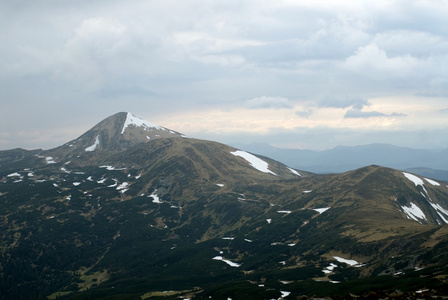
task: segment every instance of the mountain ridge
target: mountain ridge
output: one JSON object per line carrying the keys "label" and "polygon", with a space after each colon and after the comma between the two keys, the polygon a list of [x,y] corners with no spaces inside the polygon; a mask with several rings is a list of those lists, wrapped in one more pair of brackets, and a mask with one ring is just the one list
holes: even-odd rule
{"label": "mountain ridge", "polygon": [[[258,156],[221,143],[190,138],[166,130],[167,136],[147,140],[146,135],[150,130],[139,125],[151,123],[137,120],[127,123],[127,113],[98,127],[90,133],[54,149],[29,153],[20,150],[0,151],[0,293],[1,299],[143,299],[162,296],[166,299],[191,298],[277,299],[307,295],[349,297],[350,293],[360,295],[393,288],[417,295],[416,289],[433,290],[431,295],[438,295],[446,289],[448,256],[446,249],[448,238],[448,185],[430,178],[376,165],[371,165],[340,174],[319,175],[295,169],[265,156]],[[85,150],[95,144],[97,134],[112,132],[110,148]],[[114,144],[127,131],[139,133],[127,136],[131,143]]]}

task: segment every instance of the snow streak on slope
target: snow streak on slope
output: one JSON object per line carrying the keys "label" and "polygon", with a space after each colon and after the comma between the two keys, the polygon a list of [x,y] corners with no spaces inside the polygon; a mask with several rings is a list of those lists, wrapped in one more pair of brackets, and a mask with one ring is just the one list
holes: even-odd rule
{"label": "snow streak on slope", "polygon": [[293,169],[288,167],[288,168],[291,172],[292,173],[296,175],[301,176],[301,174],[297,172],[297,171]]}
{"label": "snow streak on slope", "polygon": [[251,165],[251,166],[260,171],[266,173],[270,173],[274,175],[277,175],[268,169],[269,166],[268,163],[253,155],[244,151],[238,150],[235,151],[230,153],[236,156],[239,156],[243,158],[248,161]]}
{"label": "snow streak on slope", "polygon": [[220,260],[226,263],[232,267],[240,267],[241,265],[242,264],[238,264],[233,262],[229,260],[223,259],[223,257],[221,256],[217,256],[212,259],[214,260]]}
{"label": "snow streak on slope", "polygon": [[418,177],[412,174],[411,174],[404,172],[403,171],[404,176],[413,182],[416,186],[421,185],[423,186],[424,182]]}
{"label": "snow streak on slope", "polygon": [[437,182],[433,180],[426,178],[424,178],[427,182],[435,186],[439,186],[441,185]]}
{"label": "snow streak on slope", "polygon": [[312,210],[319,212],[319,214],[321,214],[331,208],[329,207],[325,207],[327,208],[317,208]]}
{"label": "snow streak on slope", "polygon": [[351,266],[362,266],[362,264],[361,264],[355,260],[351,260],[343,258],[336,256],[332,257],[339,262],[347,264]]}
{"label": "snow streak on slope", "polygon": [[136,127],[142,127],[146,130],[149,128],[153,128],[161,130],[167,130],[164,128],[159,126],[142,119],[137,117],[130,113],[127,113],[127,117],[122,129],[121,134],[123,134],[124,133],[126,128],[130,125],[132,125]]}
{"label": "snow streak on slope", "polygon": [[96,138],[96,139],[93,145],[89,146],[90,147],[85,148],[85,151],[89,152],[94,151],[97,147],[98,145],[99,147],[99,134]]}
{"label": "snow streak on slope", "polygon": [[411,202],[410,205],[411,206],[403,206],[401,207],[410,220],[411,219],[412,219],[420,223],[421,223],[420,220],[427,220],[425,215],[421,209],[418,206]]}
{"label": "snow streak on slope", "polygon": [[[448,220],[443,215],[448,216],[448,210],[443,208],[438,203],[434,203],[424,186],[424,181],[415,175],[403,172],[404,176],[413,182],[417,186],[421,186],[424,192],[420,192],[421,194],[429,203],[437,213],[441,219],[442,219],[445,224],[448,224]],[[439,183],[432,180],[428,179],[425,178],[426,181],[435,186],[440,185]]]}

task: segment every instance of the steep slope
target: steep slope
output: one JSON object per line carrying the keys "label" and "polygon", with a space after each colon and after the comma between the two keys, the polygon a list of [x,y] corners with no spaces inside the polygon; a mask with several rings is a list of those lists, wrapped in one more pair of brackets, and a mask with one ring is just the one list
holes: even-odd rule
{"label": "steep slope", "polygon": [[[418,289],[443,290],[448,273],[446,248],[448,236],[448,185],[405,172],[376,166],[370,166],[342,174],[315,175],[293,169],[265,157],[258,157],[223,144],[189,138],[167,137],[127,146],[121,151],[109,148],[87,152],[79,139],[80,162],[76,162],[75,152],[37,158],[38,162],[20,159],[21,152],[0,153],[0,157],[13,157],[8,170],[0,169],[0,295],[2,299],[41,299],[61,297],[67,299],[143,299],[162,296],[166,299],[191,298],[277,299],[282,296],[363,294],[375,289],[400,289],[414,292]],[[112,140],[119,139],[121,132],[138,126],[119,125]],[[110,125],[102,128],[103,132],[113,131]]]}

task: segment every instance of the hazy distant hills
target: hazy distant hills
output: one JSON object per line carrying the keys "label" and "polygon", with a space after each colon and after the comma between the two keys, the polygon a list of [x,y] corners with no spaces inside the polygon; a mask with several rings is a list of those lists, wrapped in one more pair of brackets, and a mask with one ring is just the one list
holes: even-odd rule
{"label": "hazy distant hills", "polygon": [[0,299],[298,299],[314,296],[352,297],[356,295],[380,298],[410,299],[446,295],[448,272],[448,183],[377,165],[366,166],[340,174],[312,174],[264,156],[257,156],[225,144],[191,138],[147,122],[127,113],[119,113],[106,119],[78,138],[54,149],[29,151],[16,149],[0,152]]}
{"label": "hazy distant hills", "polygon": [[441,180],[448,181],[448,149],[440,150],[424,150],[402,147],[386,144],[374,144],[359,146],[339,146],[329,150],[321,151],[317,151],[293,149],[284,149],[271,146],[268,144],[234,144],[235,147],[254,153],[267,156],[294,167],[316,173],[340,173],[355,169],[372,164],[403,170],[408,170],[421,175]]}

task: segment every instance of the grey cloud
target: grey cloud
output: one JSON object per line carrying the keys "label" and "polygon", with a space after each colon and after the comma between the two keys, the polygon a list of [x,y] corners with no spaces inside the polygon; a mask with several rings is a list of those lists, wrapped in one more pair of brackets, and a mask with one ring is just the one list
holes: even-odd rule
{"label": "grey cloud", "polygon": [[353,110],[348,110],[344,116],[344,118],[368,118],[372,117],[387,116],[383,113],[379,112],[376,111],[366,112],[360,110],[352,109]]}
{"label": "grey cloud", "polygon": [[344,118],[362,118],[381,117],[401,117],[406,116],[406,114],[398,113],[394,112],[390,114],[386,114],[376,111],[362,111],[358,109],[353,109],[349,110],[345,113]]}
{"label": "grey cloud", "polygon": [[288,109],[293,107],[288,99],[283,97],[273,97],[263,96],[261,97],[253,98],[251,99],[246,101],[245,104],[247,108],[255,109],[264,108],[272,108],[277,109],[284,108],[288,108]]}
{"label": "grey cloud", "polygon": [[303,118],[307,118],[313,114],[313,110],[309,109],[305,110],[299,111],[296,111],[296,115]]}
{"label": "grey cloud", "polygon": [[388,116],[395,117],[403,117],[407,116],[407,114],[394,112]]}
{"label": "grey cloud", "polygon": [[[35,0],[24,6],[24,1],[0,1],[1,44],[0,49],[0,117],[0,133],[6,133],[0,141],[0,149],[5,147],[5,140],[32,126],[50,130],[57,123],[77,114],[88,115],[89,119],[98,120],[117,111],[131,111],[145,115],[157,114],[161,120],[164,114],[204,108],[214,109],[225,107],[230,110],[235,107],[293,109],[290,99],[306,99],[315,112],[319,107],[352,108],[345,117],[360,118],[381,116],[381,112],[363,112],[369,98],[403,94],[434,95],[447,95],[448,62],[446,17],[448,8],[443,1],[424,1],[400,0],[386,6],[381,2],[370,1],[357,5],[321,5],[299,1],[225,1],[133,1],[131,5],[122,1],[59,1]],[[314,112],[306,109],[295,113],[299,117],[306,117]],[[262,97],[250,99],[256,95],[282,95],[282,97]],[[25,120],[16,125],[17,115]]]}
{"label": "grey cloud", "polygon": [[365,106],[369,104],[367,100],[356,97],[342,96],[321,96],[317,101],[318,105],[321,107],[345,108],[346,108],[351,106],[357,109],[360,109]]}

